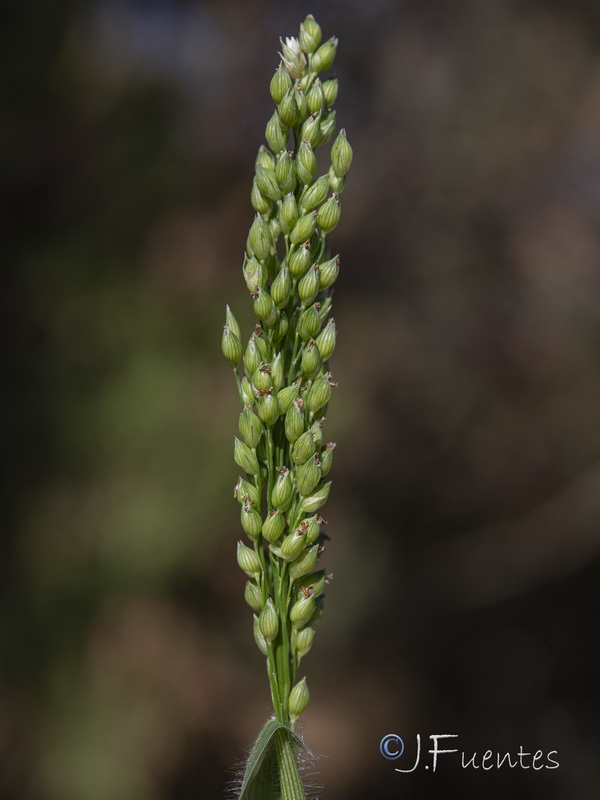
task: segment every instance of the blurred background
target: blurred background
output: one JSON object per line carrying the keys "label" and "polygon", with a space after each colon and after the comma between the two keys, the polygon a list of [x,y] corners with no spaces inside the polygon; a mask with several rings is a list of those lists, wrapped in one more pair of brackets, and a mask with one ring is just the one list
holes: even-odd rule
{"label": "blurred background", "polygon": [[[234,544],[240,536],[232,445],[238,414],[235,388],[219,347],[226,301],[248,333],[254,322],[239,268],[252,213],[249,197],[254,158],[272,107],[267,85],[276,66],[279,35],[293,35],[307,12],[340,38],[338,122],[346,128],[356,156],[331,246],[343,256],[334,309],[340,335],[333,365],[339,388],[330,406],[326,438],[338,441],[324,565],[335,574],[313,650],[305,663],[312,695],[303,731],[314,752],[324,800],[446,797],[581,800],[600,797],[598,594],[600,573],[600,5],[594,0],[435,0],[189,1],[22,1],[4,6],[2,145],[5,358],[0,713],[0,800],[182,800],[221,797],[270,708],[264,661],[254,646]],[[416,734],[457,733],[459,749],[472,752],[558,751],[559,770],[462,770],[458,759],[442,755],[438,771],[399,775],[379,753],[379,740],[389,732],[405,737],[410,767]]]}

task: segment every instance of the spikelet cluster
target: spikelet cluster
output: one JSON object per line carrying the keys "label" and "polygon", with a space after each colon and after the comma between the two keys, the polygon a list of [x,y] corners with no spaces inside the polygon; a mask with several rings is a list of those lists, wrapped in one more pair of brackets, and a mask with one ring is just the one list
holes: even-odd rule
{"label": "spikelet cluster", "polygon": [[[246,538],[238,543],[238,564],[248,577],[243,597],[254,612],[254,635],[258,648],[273,663],[269,673],[276,714],[292,724],[310,700],[305,678],[293,684],[300,660],[311,650],[315,632],[312,624],[323,614],[323,593],[328,576],[317,567],[325,542],[320,513],[330,494],[334,443],[324,440],[323,424],[334,383],[329,363],[336,344],[336,327],[332,312],[332,289],[340,270],[339,254],[332,255],[327,237],[340,221],[340,200],[352,160],[352,149],[342,128],[336,135],[337,78],[321,75],[332,67],[338,43],[334,36],[323,43],[319,24],[309,14],[300,27],[299,37],[281,41],[281,61],[269,85],[275,108],[265,130],[265,142],[258,150],[250,197],[255,214],[247,239],[241,272],[258,322],[247,341],[228,306],[222,341],[223,353],[234,369],[242,408],[239,418],[239,434],[234,441],[234,460],[242,471],[234,491],[240,510],[240,522]],[[316,150],[333,140],[325,173],[318,175]]]}

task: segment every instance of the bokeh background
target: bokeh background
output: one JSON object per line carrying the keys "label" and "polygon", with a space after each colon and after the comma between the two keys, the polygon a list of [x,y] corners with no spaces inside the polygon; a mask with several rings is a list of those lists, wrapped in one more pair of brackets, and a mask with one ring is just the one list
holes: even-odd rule
{"label": "bokeh background", "polygon": [[[0,796],[3,800],[181,800],[223,797],[236,765],[270,711],[263,660],[255,648],[234,549],[239,533],[232,445],[238,410],[230,372],[219,351],[225,301],[247,329],[254,323],[239,268],[251,213],[249,194],[254,157],[273,107],[268,92],[280,35],[291,35],[308,11],[340,39],[338,121],[346,127],[356,155],[332,246],[343,255],[334,312],[340,333],[333,371],[341,386],[331,404],[326,434],[338,442],[325,563],[335,574],[313,651],[305,662],[313,699],[303,723],[306,740],[317,753],[323,800],[412,797],[591,799],[600,796],[598,597],[600,563],[600,6],[595,0],[207,1],[8,2],[4,7],[2,148],[4,290],[3,495],[5,514],[1,543]],[[435,775],[423,769],[402,777],[377,752],[382,735],[402,735],[412,755],[416,733],[456,733],[465,752],[558,750],[558,770],[464,770],[448,755]]]}

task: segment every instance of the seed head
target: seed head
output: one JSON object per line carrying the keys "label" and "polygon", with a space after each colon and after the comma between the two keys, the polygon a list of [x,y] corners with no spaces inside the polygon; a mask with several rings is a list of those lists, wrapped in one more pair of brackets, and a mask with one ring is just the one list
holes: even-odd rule
{"label": "seed head", "polygon": [[295,602],[290,611],[290,619],[294,628],[301,628],[309,622],[315,610],[315,597],[311,595],[307,597],[304,596]]}
{"label": "seed head", "polygon": [[315,181],[311,186],[306,188],[301,197],[300,201],[301,205],[306,212],[314,209],[325,201],[329,188],[329,180],[326,174]]}
{"label": "seed head", "polygon": [[252,252],[257,259],[262,260],[267,258],[271,251],[273,244],[270,229],[268,224],[259,213],[257,214],[250,229],[248,240]]}
{"label": "seed head", "polygon": [[301,183],[306,184],[310,183],[315,173],[317,164],[316,159],[312,145],[308,139],[303,139],[298,148],[296,159],[296,169],[298,177]]}
{"label": "seed head", "polygon": [[299,214],[296,200],[294,194],[290,191],[285,197],[282,202],[278,217],[281,230],[286,236],[290,232],[296,223],[299,217]]}
{"label": "seed head", "polygon": [[278,185],[283,193],[287,195],[293,192],[296,186],[296,173],[293,159],[289,152],[284,149],[278,158],[275,173]]}
{"label": "seed head", "polygon": [[300,397],[292,402],[287,411],[285,419],[285,435],[289,442],[294,443],[304,431],[304,415],[302,410],[303,406],[303,401]]}
{"label": "seed head", "polygon": [[292,721],[293,720],[297,719],[305,710],[310,700],[310,694],[306,682],[306,678],[302,678],[292,689],[289,696],[289,701],[288,705]]}
{"label": "seed head", "polygon": [[337,99],[338,89],[338,79],[334,76],[321,83],[325,100],[325,105],[329,108],[331,108]]}
{"label": "seed head", "polygon": [[305,241],[311,237],[315,230],[317,220],[314,212],[309,212],[300,217],[290,234],[290,240],[292,244],[297,245]]}
{"label": "seed head", "polygon": [[258,461],[255,452],[245,443],[234,437],[234,459],[236,463],[242,469],[249,474],[254,475],[258,474],[259,470]]}
{"label": "seed head", "polygon": [[271,511],[270,511],[262,526],[262,534],[265,540],[272,544],[277,541],[285,530],[285,519],[281,510],[276,509]]}
{"label": "seed head", "polygon": [[293,580],[297,580],[313,570],[317,562],[319,554],[319,545],[317,544],[305,550],[301,556],[290,566],[290,575]]}
{"label": "seed head", "polygon": [[241,569],[251,578],[255,578],[260,574],[261,566],[259,557],[254,550],[243,544],[243,542],[238,541],[237,548],[237,562]]}
{"label": "seed head", "polygon": [[313,513],[323,506],[327,500],[330,492],[331,482],[328,482],[318,487],[312,495],[302,499],[300,506],[301,511],[307,513]]}
{"label": "seed head", "polygon": [[319,272],[319,264],[314,264],[305,274],[299,282],[298,285],[298,295],[303,305],[305,306],[314,301],[320,289]]}
{"label": "seed head", "polygon": [[276,508],[285,511],[289,506],[291,502],[293,494],[293,486],[290,471],[285,467],[278,470],[279,473],[272,490],[271,499],[272,505]]}
{"label": "seed head", "polygon": [[338,45],[338,39],[334,36],[333,36],[319,47],[313,55],[311,62],[311,67],[312,71],[317,72],[325,71],[331,67],[335,59]]}
{"label": "seed head", "polygon": [[320,207],[318,220],[319,226],[324,233],[328,233],[336,227],[339,221],[341,214],[341,207],[340,202],[337,196],[334,194]]}
{"label": "seed head", "polygon": [[305,56],[301,49],[300,44],[298,39],[294,37],[286,37],[285,42],[280,38],[281,46],[283,53],[279,53],[284,68],[292,79],[298,80],[303,76],[306,69],[307,64]]}
{"label": "seed head", "polygon": [[266,656],[268,655],[268,645],[266,640],[260,629],[259,622],[259,617],[255,614],[253,617],[253,632],[255,641],[258,647],[262,653]]}
{"label": "seed head", "polygon": [[235,367],[239,362],[242,356],[242,345],[237,336],[230,329],[229,325],[225,324],[222,339],[222,351],[227,361]]}
{"label": "seed head", "polygon": [[265,136],[270,148],[273,152],[278,153],[286,148],[289,136],[289,130],[282,122],[276,110],[267,124],[265,132]]}
{"label": "seed head", "polygon": [[347,173],[350,168],[352,162],[353,154],[352,148],[347,140],[345,129],[341,129],[331,149],[331,162],[333,170],[339,178],[343,178]]}
{"label": "seed head", "polygon": [[274,74],[270,84],[270,93],[272,98],[276,104],[279,104],[288,90],[292,89],[292,82],[288,73],[283,68],[282,64],[280,64]]}
{"label": "seed head", "polygon": [[251,448],[256,448],[264,431],[264,427],[260,420],[252,410],[250,406],[246,406],[239,416],[239,430],[243,440]]}
{"label": "seed head", "polygon": [[300,27],[299,41],[303,51],[308,54],[312,54],[318,47],[321,41],[322,35],[321,29],[313,16],[310,13],[301,24]]}
{"label": "seed head", "polygon": [[262,593],[257,584],[250,580],[248,580],[245,587],[244,594],[244,599],[254,612],[260,612],[262,608]]}
{"label": "seed head", "polygon": [[266,642],[272,642],[277,636],[279,629],[279,618],[271,597],[268,599],[261,612],[260,612],[258,625],[263,636]]}

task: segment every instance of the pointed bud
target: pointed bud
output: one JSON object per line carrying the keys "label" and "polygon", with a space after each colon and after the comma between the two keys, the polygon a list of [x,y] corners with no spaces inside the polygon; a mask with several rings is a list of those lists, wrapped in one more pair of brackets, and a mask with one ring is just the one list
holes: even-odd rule
{"label": "pointed bud", "polygon": [[296,485],[300,494],[305,497],[311,494],[321,478],[320,462],[316,453],[304,463],[296,469]]}
{"label": "pointed bud", "polygon": [[305,401],[307,408],[314,413],[326,406],[329,401],[331,394],[331,387],[330,383],[331,377],[329,372],[315,380],[306,394]]}
{"label": "pointed bud", "polygon": [[277,397],[280,407],[282,413],[286,413],[289,409],[294,401],[299,397],[300,387],[300,380],[297,380],[291,385],[282,389],[277,393]]}
{"label": "pointed bud", "polygon": [[264,430],[264,426],[252,410],[250,406],[246,406],[239,416],[239,431],[245,443],[251,448],[256,448]]}
{"label": "pointed bud", "polygon": [[243,267],[243,274],[247,287],[249,291],[254,291],[256,286],[264,286],[267,278],[265,267],[254,256],[250,258],[245,257]]}
{"label": "pointed bud", "polygon": [[[312,572],[308,570],[298,579],[296,579],[296,586],[299,592],[298,597],[304,593],[299,590],[304,589],[310,592],[316,597],[322,594],[325,588],[326,576],[325,571],[321,570],[317,572]],[[310,550],[306,550],[307,554],[313,551],[318,555],[319,545],[314,545]]]}
{"label": "pointed bud", "polygon": [[270,322],[272,314],[275,309],[273,300],[270,295],[265,289],[258,287],[253,300],[254,312],[259,319],[266,324]]}
{"label": "pointed bud", "polygon": [[285,519],[283,513],[278,509],[270,511],[262,526],[262,534],[266,541],[273,543],[277,541],[285,530]]}
{"label": "pointed bud", "polygon": [[254,395],[252,390],[252,386],[247,376],[243,376],[241,383],[241,394],[242,400],[245,405],[253,405],[255,401]]}
{"label": "pointed bud", "polygon": [[301,207],[306,211],[312,210],[323,203],[326,199],[329,188],[329,180],[327,175],[324,175],[319,178],[311,185],[305,189],[300,199]]}
{"label": "pointed bud", "polygon": [[338,79],[334,76],[323,82],[322,83],[322,87],[325,99],[325,105],[329,108],[333,106],[337,98],[338,92]]}
{"label": "pointed bud", "polygon": [[244,356],[244,368],[247,376],[251,378],[260,365],[261,361],[261,356],[258,350],[256,334],[252,334],[249,340]]}
{"label": "pointed bud", "polygon": [[289,442],[294,443],[304,431],[304,415],[302,410],[303,402],[301,398],[297,398],[291,405],[288,410],[285,419],[285,435]]}
{"label": "pointed bud", "polygon": [[278,318],[276,323],[272,329],[273,344],[276,344],[283,340],[287,333],[289,325],[287,315],[281,313]]}
{"label": "pointed bud", "polygon": [[338,43],[338,39],[334,36],[333,36],[318,48],[312,57],[311,64],[311,70],[315,72],[320,72],[329,69],[332,65],[335,59]]}
{"label": "pointed bud", "polygon": [[244,598],[247,603],[252,609],[253,611],[257,612],[261,611],[263,605],[262,602],[262,593],[259,587],[253,582],[249,580],[246,584],[244,592]]}
{"label": "pointed bud", "polygon": [[307,64],[305,56],[301,49],[298,39],[294,37],[286,37],[285,43],[280,37],[280,41],[283,53],[279,54],[282,60],[283,67],[289,74],[292,79],[300,79],[305,73]]}
{"label": "pointed bud", "polygon": [[292,88],[292,82],[288,73],[284,70],[282,65],[280,64],[277,69],[271,80],[270,87],[270,93],[272,98],[276,104],[279,104],[288,90]]}
{"label": "pointed bud", "polygon": [[273,152],[278,153],[287,148],[289,133],[288,128],[285,127],[281,121],[276,110],[267,124],[265,132],[265,136],[270,148]]}
{"label": "pointed bud", "polygon": [[302,140],[306,140],[314,149],[319,144],[321,132],[320,133],[321,116],[321,112],[317,112],[310,115],[303,123],[300,132]]}
{"label": "pointed bud", "polygon": [[281,208],[278,216],[281,229],[284,234],[288,235],[296,223],[299,217],[299,214],[296,200],[294,194],[290,192],[285,197],[282,202]]}
{"label": "pointed bud", "polygon": [[293,192],[296,186],[296,173],[293,159],[288,151],[284,150],[279,156],[276,167],[275,174],[278,184],[282,192],[286,195]]}
{"label": "pointed bud", "polygon": [[306,678],[304,678],[294,686],[290,692],[288,705],[291,719],[293,721],[299,717],[304,712],[308,705],[310,700],[310,694],[306,682]]}
{"label": "pointed bud", "polygon": [[256,176],[255,178],[257,187],[263,195],[273,201],[277,201],[281,198],[282,194],[276,175],[274,171],[261,166],[256,166]]}
{"label": "pointed bud", "polygon": [[259,557],[254,550],[246,546],[240,541],[238,541],[237,548],[237,561],[240,568],[251,578],[255,578],[261,573],[261,565]]}
{"label": "pointed bud", "polygon": [[310,113],[316,113],[323,110],[325,107],[325,98],[321,82],[319,78],[317,78],[308,93],[307,98],[307,108]]}
{"label": "pointed bud", "polygon": [[292,498],[293,492],[293,488],[290,471],[285,467],[278,469],[279,473],[272,490],[271,497],[271,503],[276,508],[284,511],[288,508]]}
{"label": "pointed bud", "polygon": [[315,155],[311,143],[304,138],[299,145],[296,157],[296,169],[298,177],[302,184],[307,184],[311,182],[315,173],[317,164]]}
{"label": "pointed bud", "polygon": [[326,326],[321,331],[317,337],[316,340],[321,356],[324,361],[328,360],[334,351],[336,342],[336,335],[337,335],[334,318],[330,318]]}
{"label": "pointed bud", "polygon": [[255,641],[258,647],[262,653],[266,656],[268,656],[268,645],[260,629],[259,624],[259,620],[258,616],[254,615],[253,620],[253,632]]}
{"label": "pointed bud", "polygon": [[237,338],[241,341],[241,333],[239,325],[229,306],[230,305],[226,305],[226,318],[225,322],[229,327],[232,333],[234,333]]}
{"label": "pointed bud", "polygon": [[278,353],[272,363],[271,368],[271,374],[273,390],[276,395],[282,388],[284,381],[284,359],[282,353]]}
{"label": "pointed bud", "polygon": [[327,114],[322,117],[320,125],[318,142],[317,143],[319,146],[327,143],[331,138],[335,132],[336,128],[336,111],[332,110]]}
{"label": "pointed bud", "polygon": [[272,642],[277,636],[279,629],[279,620],[277,612],[271,598],[268,599],[259,616],[259,628],[264,637],[267,642]]}
{"label": "pointed bud", "polygon": [[336,227],[339,221],[341,214],[341,205],[337,196],[334,194],[320,207],[319,211],[318,222],[319,226],[324,233],[328,233]]}
{"label": "pointed bud", "polygon": [[347,140],[345,129],[341,129],[331,149],[331,162],[333,170],[339,178],[343,178],[349,170],[352,162],[353,154],[352,148]]}
{"label": "pointed bud", "polygon": [[264,391],[271,389],[272,385],[271,370],[270,365],[262,362],[252,375],[252,384],[257,395]]}
{"label": "pointed bud", "polygon": [[303,51],[308,54],[312,54],[320,45],[322,36],[321,28],[310,13],[300,25],[299,43]]}
{"label": "pointed bud", "polygon": [[260,494],[257,487],[240,477],[234,488],[234,494],[241,506],[246,500],[252,503],[256,504],[259,502]]}
{"label": "pointed bud", "polygon": [[311,379],[317,375],[321,366],[321,358],[319,349],[314,340],[315,339],[310,339],[308,343],[302,351],[301,366],[301,371],[304,378]]}
{"label": "pointed bud", "polygon": [[256,453],[244,442],[234,437],[234,459],[237,465],[248,474],[255,475],[259,473],[259,467]]}
{"label": "pointed bud", "polygon": [[314,436],[310,430],[298,437],[291,451],[291,456],[293,463],[297,466],[304,464],[315,452]]}
{"label": "pointed bud", "polygon": [[232,331],[227,323],[224,327],[222,339],[222,351],[226,359],[235,367],[239,362],[242,356],[242,345],[237,336]]}
{"label": "pointed bud", "polygon": [[320,522],[321,518],[314,514],[313,516],[303,521],[302,525],[306,525],[306,541],[307,545],[313,544],[318,538],[320,534]]}
{"label": "pointed bud", "polygon": [[[290,576],[293,580],[297,580],[305,576],[315,568],[319,555],[319,545],[315,544],[303,553],[298,560],[293,563],[290,568]],[[304,582],[300,585],[304,586]],[[303,587],[308,589],[308,586]]]}
{"label": "pointed bud", "polygon": [[271,295],[277,308],[281,310],[287,306],[291,298],[293,286],[292,279],[288,265],[284,264],[271,285]]}
{"label": "pointed bud", "polygon": [[321,320],[317,303],[302,312],[298,320],[297,331],[300,337],[305,341],[306,341],[317,336],[321,328]]}
{"label": "pointed bud", "polygon": [[314,212],[310,212],[300,217],[290,234],[290,240],[292,244],[297,245],[305,241],[311,237],[315,230],[317,220]]}
{"label": "pointed bud", "polygon": [[295,602],[290,611],[290,619],[295,629],[296,628],[301,628],[309,622],[315,610],[315,599],[312,595],[308,597],[303,597]]}
{"label": "pointed bud", "polygon": [[260,260],[266,259],[271,250],[272,244],[272,240],[269,226],[267,222],[263,219],[261,215],[257,214],[250,229],[249,236],[249,244],[255,257]]}
{"label": "pointed bud", "polygon": [[287,127],[290,128],[294,127],[298,118],[298,109],[296,103],[294,90],[290,88],[282,99],[278,106],[278,113],[282,123]]}
{"label": "pointed bud", "polygon": [[305,497],[302,500],[300,506],[301,511],[307,513],[313,513],[323,506],[327,501],[330,491],[331,481],[320,486],[311,496]]}
{"label": "pointed bud", "polygon": [[320,288],[323,289],[327,288],[335,282],[339,274],[340,264],[339,254],[331,259],[320,264],[319,274],[320,284]]}
{"label": "pointed bud", "polygon": [[332,167],[329,168],[328,174],[331,190],[338,195],[341,194],[345,187],[347,178],[346,177],[340,178],[336,175]]}
{"label": "pointed bud", "polygon": [[324,478],[330,471],[332,466],[333,458],[333,454],[336,447],[336,444],[330,441],[323,449],[321,453],[321,473]]}
{"label": "pointed bud", "polygon": [[298,529],[284,538],[281,545],[280,552],[280,557],[287,561],[292,561],[298,557],[305,547],[305,534],[302,529]]}
{"label": "pointed bud", "polygon": [[313,644],[315,631],[309,624],[296,632],[296,636],[293,640],[298,657],[300,659],[308,654]]}
{"label": "pointed bud", "polygon": [[297,121],[299,122],[305,118],[308,112],[307,99],[302,87],[299,85],[295,87],[295,98],[297,110]]}
{"label": "pointed bud", "polygon": [[310,241],[305,241],[304,243],[292,249],[292,250],[288,258],[288,264],[291,275],[297,279],[302,277],[306,272],[310,265]]}
{"label": "pointed bud", "polygon": [[260,535],[262,528],[262,520],[260,515],[256,509],[251,505],[249,501],[244,501],[240,513],[240,519],[242,527],[244,531],[252,541],[257,541]]}
{"label": "pointed bud", "polygon": [[315,446],[315,450],[317,451],[321,448],[323,443],[322,420],[315,420],[311,426],[309,430],[312,435]]}
{"label": "pointed bud", "polygon": [[319,268],[318,264],[314,264],[306,273],[298,283],[298,294],[303,306],[305,306],[313,302],[320,290],[319,272]]}
{"label": "pointed bud", "polygon": [[259,148],[255,162],[255,168],[259,166],[266,168],[272,171],[275,169],[275,158],[273,154],[263,144]]}
{"label": "pointed bud", "polygon": [[272,209],[272,202],[260,192],[256,183],[256,179],[253,179],[253,182],[251,194],[251,202],[253,209],[258,213],[265,215]]}
{"label": "pointed bud", "polygon": [[271,391],[261,394],[257,402],[257,409],[258,415],[263,422],[269,427],[270,427],[276,423],[280,415],[279,404],[277,400],[273,395]]}

